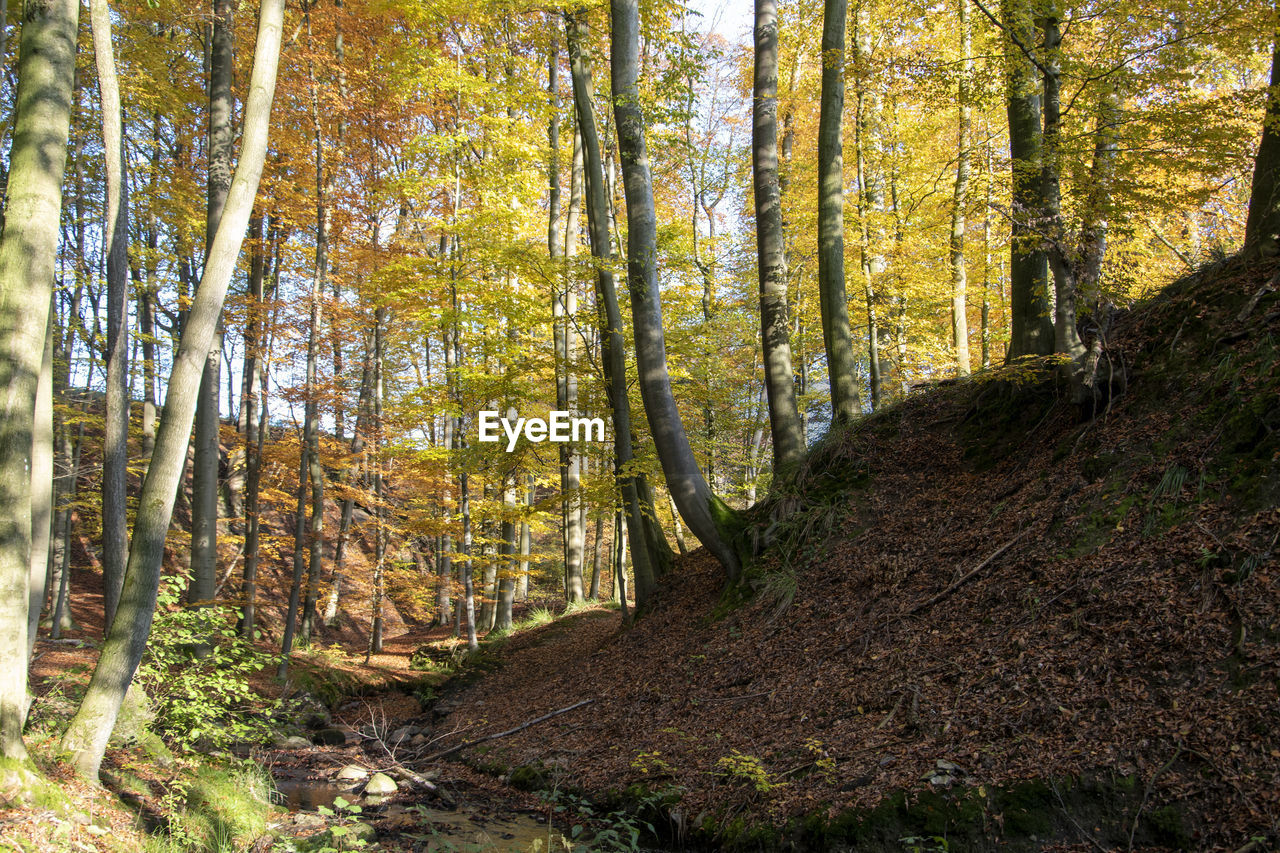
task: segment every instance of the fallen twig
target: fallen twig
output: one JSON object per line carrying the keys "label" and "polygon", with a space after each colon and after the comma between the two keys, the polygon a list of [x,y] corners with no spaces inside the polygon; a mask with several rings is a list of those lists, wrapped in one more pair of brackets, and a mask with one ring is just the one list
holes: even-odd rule
{"label": "fallen twig", "polygon": [[505,737],[518,732],[545,721],[583,706],[593,703],[595,699],[585,699],[571,705],[548,713],[507,730],[465,742],[421,759],[425,762],[434,761],[481,743]]}
{"label": "fallen twig", "polygon": [[908,611],[905,615],[914,615],[933,606],[951,595],[961,586],[988,566],[1026,535],[1030,528],[1020,532],[1012,539],[1003,545],[971,570],[949,585],[938,594]]}

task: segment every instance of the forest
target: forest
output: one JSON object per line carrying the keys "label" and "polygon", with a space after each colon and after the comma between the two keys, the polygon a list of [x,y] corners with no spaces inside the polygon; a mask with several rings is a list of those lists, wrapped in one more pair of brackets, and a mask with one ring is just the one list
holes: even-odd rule
{"label": "forest", "polygon": [[346,0],[0,0],[0,851],[200,851],[1081,850],[1280,850],[1280,6],[1255,0],[763,0],[747,3]]}

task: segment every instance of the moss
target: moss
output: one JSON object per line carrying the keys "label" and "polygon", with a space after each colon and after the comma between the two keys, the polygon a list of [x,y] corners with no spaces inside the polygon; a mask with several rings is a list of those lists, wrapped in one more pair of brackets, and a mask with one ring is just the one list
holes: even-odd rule
{"label": "moss", "polygon": [[510,784],[519,790],[530,792],[547,789],[550,783],[546,768],[540,763],[517,766],[510,773]]}
{"label": "moss", "polygon": [[1152,811],[1146,821],[1156,841],[1167,846],[1171,846],[1177,849],[1189,849],[1190,843],[1190,837],[1183,823],[1183,817],[1180,809],[1173,805],[1166,805]]}

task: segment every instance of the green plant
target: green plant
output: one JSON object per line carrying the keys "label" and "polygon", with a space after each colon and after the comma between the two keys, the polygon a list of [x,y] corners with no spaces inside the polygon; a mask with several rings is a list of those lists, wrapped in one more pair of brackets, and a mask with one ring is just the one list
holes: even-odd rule
{"label": "green plant", "polygon": [[750,785],[756,792],[766,794],[784,785],[772,780],[760,759],[733,749],[731,754],[718,759],[715,766],[718,774],[724,781]]}
{"label": "green plant", "polygon": [[237,636],[225,610],[213,605],[196,608],[178,607],[185,579],[169,578],[162,584],[155,619],[146,652],[136,678],[147,694],[155,713],[154,726],[177,750],[188,753],[229,747],[233,743],[262,742],[271,734],[265,719],[256,711],[266,703],[249,682],[250,675],[264,667],[264,656],[246,641]]}
{"label": "green plant", "polygon": [[899,839],[900,842],[909,853],[947,853],[949,846],[947,839],[939,836],[907,836]]}
{"label": "green plant", "polygon": [[317,808],[317,813],[332,819],[327,831],[328,838],[334,845],[327,844],[319,848],[315,853],[339,853],[346,850],[359,849],[366,846],[366,840],[355,832],[362,812],[362,807],[341,797],[336,797],[332,809],[322,806]]}

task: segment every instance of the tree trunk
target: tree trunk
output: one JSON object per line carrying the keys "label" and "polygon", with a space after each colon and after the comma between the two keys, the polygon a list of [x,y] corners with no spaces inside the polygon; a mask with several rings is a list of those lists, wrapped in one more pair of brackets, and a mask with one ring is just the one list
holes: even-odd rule
{"label": "tree trunk", "polygon": [[820,308],[834,421],[843,422],[851,420],[861,412],[861,401],[856,379],[856,367],[849,319],[844,266],[843,117],[845,94],[844,68],[847,19],[847,0],[825,0],[823,21],[821,94],[818,145],[818,264]]}
{"label": "tree trunk", "polygon": [[127,480],[129,407],[127,350],[128,232],[126,162],[123,144],[121,103],[111,39],[110,9],[106,0],[90,0],[90,14],[101,103],[107,203],[105,237],[107,305],[106,406],[104,430],[102,493],[102,552],[105,626],[109,626],[117,607],[128,553],[127,510]]}
{"label": "tree trunk", "polygon": [[872,212],[882,204],[883,190],[879,182],[873,179],[867,160],[871,122],[870,117],[877,105],[877,97],[868,90],[869,65],[872,41],[867,22],[865,4],[859,2],[855,12],[854,57],[855,110],[854,123],[855,174],[858,189],[857,210],[859,220],[860,260],[867,317],[867,342],[870,403],[873,412],[879,408],[883,395],[883,380],[880,355],[880,330],[876,311],[878,301],[876,293],[877,277],[883,270],[883,259],[874,251],[871,221]]}
{"label": "tree trunk", "polygon": [[957,376],[963,377],[971,374],[969,350],[966,291],[967,287],[967,275],[964,243],[965,239],[970,173],[971,90],[974,69],[969,11],[969,0],[958,0],[960,36],[960,67],[957,100],[957,159],[951,219],[950,254],[952,289],[952,331]]}
{"label": "tree trunk", "polygon": [[[741,559],[732,538],[737,537],[738,515],[711,492],[695,459],[673,398],[667,366],[657,268],[656,222],[649,165],[638,86],[639,44],[639,14],[636,0],[612,0],[611,75],[615,118],[627,206],[628,232],[628,289],[630,293],[640,389],[653,439],[669,490],[691,531],[721,562],[731,580],[739,577]],[[640,517],[627,526],[635,554],[637,607],[642,608],[651,595],[654,572],[651,555],[647,554]],[[621,340],[610,346],[612,357],[621,361]],[[630,438],[617,429],[615,443]],[[613,323],[609,324],[609,336],[620,335]],[[624,374],[620,368],[613,375],[620,382]],[[624,384],[615,395],[626,398]]]}
{"label": "tree trunk", "polygon": [[1247,257],[1270,257],[1280,253],[1280,28],[1273,26],[1273,54],[1269,88],[1267,94],[1261,141],[1256,156],[1246,223],[1244,250]]}
{"label": "tree trunk", "polygon": [[30,464],[38,379],[41,370],[60,227],[61,193],[71,110],[79,4],[71,0],[31,3],[24,11],[18,65],[18,90],[15,98],[13,139],[10,153],[4,228],[0,236],[0,390],[0,483],[4,484],[3,502],[9,516],[0,527],[0,757],[25,760],[22,731],[27,705],[27,620],[32,501]]}
{"label": "tree trunk", "polygon": [[[782,477],[800,462],[804,450],[795,395],[788,317],[786,264],[778,170],[777,123],[778,26],[776,0],[755,0],[755,49],[752,152],[762,339],[769,406],[775,477]],[[643,134],[638,103],[630,109],[636,113],[637,133]],[[641,323],[637,320],[637,351]],[[691,520],[690,527],[703,539]],[[620,64],[615,51],[615,68]],[[620,143],[623,137],[619,118]]]}
{"label": "tree trunk", "polygon": [[1010,358],[1031,355],[1049,355],[1054,349],[1054,332],[1049,303],[1047,260],[1039,230],[1043,214],[1041,100],[1037,91],[1034,68],[1021,47],[1034,44],[1032,14],[1022,0],[1004,0],[1002,7],[1004,21],[1008,126],[1010,139],[1012,224],[1010,244],[1011,324]]}
{"label": "tree trunk", "polygon": [[[233,273],[251,212],[266,155],[270,109],[275,89],[283,16],[284,0],[262,0],[253,67],[244,114],[241,155],[220,225],[175,356],[154,456],[142,488],[121,601],[84,698],[61,743],[79,772],[90,779],[96,779],[101,759],[127,689],[146,646],[156,601],[165,541],[183,468],[203,362],[213,340],[224,297]],[[74,43],[74,28],[68,38],[68,51]]]}
{"label": "tree trunk", "polygon": [[35,402],[30,469],[31,474],[31,549],[30,553],[27,652],[29,657],[34,649],[42,610],[48,589],[51,563],[50,549],[53,494],[54,461],[53,456],[53,360],[54,314],[51,300],[48,321],[49,327],[44,344]]}
{"label": "tree trunk", "polygon": [[[585,196],[592,254],[597,261],[597,309],[603,333],[600,358],[612,414],[615,454],[615,478],[622,496],[628,530],[634,531],[635,541],[643,542],[643,524],[635,478],[627,469],[633,455],[631,439],[630,404],[626,388],[625,346],[621,328],[621,319],[610,262],[612,257],[603,171],[594,109],[591,70],[581,47],[586,41],[585,22],[579,14],[565,16],[575,106],[583,152]],[[644,596],[650,591],[655,573],[647,552],[642,547],[637,556],[638,573],[645,581]],[[572,590],[566,590],[572,601],[583,596],[580,588],[575,599]]]}

